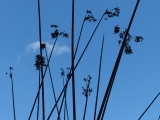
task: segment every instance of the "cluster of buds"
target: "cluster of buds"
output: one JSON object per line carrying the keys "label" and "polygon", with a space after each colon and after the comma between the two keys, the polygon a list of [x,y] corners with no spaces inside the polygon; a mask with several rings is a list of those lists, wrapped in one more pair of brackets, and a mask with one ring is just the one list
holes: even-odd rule
{"label": "cluster of buds", "polygon": [[86,97],[90,96],[91,92],[92,92],[92,88],[90,88],[90,83],[92,78],[89,74],[88,77],[89,78],[84,78],[84,80],[86,83],[86,88],[82,87],[83,91],[82,94]]}
{"label": "cluster of buds", "polygon": [[46,66],[45,61],[45,57],[40,56],[42,55],[37,54],[35,58],[35,62],[37,63],[33,64],[36,66],[36,70],[41,70],[41,63],[42,65],[42,66]]}
{"label": "cluster of buds", "polygon": [[90,10],[87,10],[86,13],[86,17],[85,15],[84,21],[95,22],[98,20],[96,19],[95,18]]}
{"label": "cluster of buds", "polygon": [[[12,80],[12,72],[11,72],[13,69],[13,67],[9,67],[10,71],[10,77]],[[6,71],[6,76],[8,74]]]}
{"label": "cluster of buds", "polygon": [[[108,8],[105,12],[104,15],[107,15],[108,18],[117,17],[119,17],[120,11],[119,7],[115,7],[117,8],[113,8],[112,10],[108,10]],[[108,20],[106,17],[105,20]]]}
{"label": "cluster of buds", "polygon": [[[135,42],[142,42],[143,41],[143,37],[139,36],[131,37],[133,36],[129,34],[131,33],[128,33],[126,38],[125,45],[125,51],[124,49],[125,54],[132,54],[133,52],[132,47],[131,49],[131,45],[129,45],[129,42],[132,40],[130,39],[134,39]],[[127,29],[124,30],[126,31],[122,31],[121,33],[120,28],[118,25],[114,27],[114,34],[120,33],[119,34],[120,41],[119,39],[118,42],[119,46],[121,44],[123,39],[124,39],[126,35]]]}
{"label": "cluster of buds", "polygon": [[61,77],[64,77],[65,76],[65,72],[63,68],[60,68],[61,72]]}
{"label": "cluster of buds", "polygon": [[[67,68],[67,74],[66,75],[68,79],[71,77],[70,68]],[[64,77],[65,75],[65,70],[62,68],[60,68],[61,72],[61,77]]]}
{"label": "cluster of buds", "polygon": [[64,31],[65,32],[60,32],[57,28],[59,27],[56,25],[52,25],[50,26],[55,28],[55,30],[52,34],[51,32],[51,35],[53,39],[58,37],[59,36],[66,37],[64,38],[69,38],[69,34],[68,34]]}

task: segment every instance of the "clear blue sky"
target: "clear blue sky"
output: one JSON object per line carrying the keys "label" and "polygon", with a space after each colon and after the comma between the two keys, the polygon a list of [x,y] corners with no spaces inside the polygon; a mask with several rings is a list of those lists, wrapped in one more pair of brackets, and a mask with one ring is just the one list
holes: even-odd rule
{"label": "clear blue sky", "polygon": [[[0,62],[0,119],[5,120],[13,120],[11,88],[11,82],[9,77],[4,73],[9,72],[9,66],[13,67],[13,74],[15,98],[16,112],[17,120],[27,120],[38,88],[38,72],[35,67],[35,55],[39,53],[37,42],[39,40],[38,31],[38,27],[37,0],[0,0],[0,38],[1,42],[0,47],[1,48],[0,53],[1,57]],[[104,120],[137,120],[139,117],[156,95],[160,92],[160,73],[160,57],[159,53],[160,49],[160,37],[159,32],[160,24],[159,7],[160,1],[158,0],[151,1],[141,0],[134,20],[130,32],[133,35],[140,35],[144,37],[144,41],[141,43],[130,42],[133,49],[133,55],[127,55],[123,54],[109,101]],[[91,10],[95,18],[99,19],[105,11],[107,9],[111,9],[116,7],[120,7],[120,17],[110,19],[107,21],[103,20],[100,25],[90,45],[75,72],[76,86],[76,97],[77,119],[81,120],[83,116],[85,98],[82,94],[82,86],[86,86],[82,79],[88,75],[92,76],[91,86],[93,90],[89,98],[86,119],[91,120],[93,119],[95,97],[98,74],[99,57],[102,38],[103,34],[105,34],[105,40],[102,67],[100,89],[100,93],[98,105],[98,109],[107,86],[120,46],[117,44],[118,35],[113,34],[114,26],[119,25],[123,31],[127,27],[136,2],[136,0],[117,0],[113,1],[105,0],[97,1],[75,0],[75,40],[77,41],[81,25],[87,9]],[[50,64],[52,72],[57,97],[58,96],[63,86],[63,82],[60,76],[60,68],[65,68],[70,67],[70,63],[71,54],[70,50],[71,28],[71,0],[41,0],[41,2],[42,41],[46,42],[48,46],[48,51],[50,51],[50,47],[54,41],[50,36],[54,29],[50,27],[52,23],[59,25],[59,30],[67,32],[69,35],[69,39],[59,38],[58,43]],[[47,117],[54,103],[54,101],[48,73],[45,79],[45,93],[46,115]],[[92,23],[86,22],[82,36],[80,46],[75,63],[94,29],[97,23]],[[160,114],[159,103],[160,105],[160,98],[158,98],[141,120],[156,120]],[[67,101],[68,103],[70,115],[70,119],[72,119],[72,108],[71,104],[72,100],[71,95],[71,82],[69,85]],[[36,114],[36,109],[33,114],[32,120],[35,120]],[[52,119],[56,119],[57,116],[53,115]]]}

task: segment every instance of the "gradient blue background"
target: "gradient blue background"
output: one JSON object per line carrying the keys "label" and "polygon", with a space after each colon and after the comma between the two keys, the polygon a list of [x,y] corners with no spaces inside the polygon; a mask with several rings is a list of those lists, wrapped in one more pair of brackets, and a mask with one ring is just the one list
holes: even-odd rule
{"label": "gradient blue background", "polygon": [[[39,40],[38,29],[38,15],[37,0],[1,0],[0,3],[0,49],[1,47],[0,54],[1,55],[0,64],[0,120],[13,120],[11,86],[10,78],[4,73],[9,72],[10,65],[14,68],[13,73],[16,111],[17,120],[27,120],[38,88],[38,72],[35,67],[35,55],[39,53],[39,51],[34,43]],[[137,120],[139,117],[156,95],[160,92],[160,53],[159,55],[160,47],[160,36],[159,32],[160,24],[160,11],[159,7],[160,1],[158,0],[151,1],[147,0],[141,0],[134,20],[130,32],[133,35],[140,35],[144,37],[144,41],[140,43],[131,42],[134,54],[128,55],[123,54],[109,101],[104,120]],[[83,116],[85,98],[82,94],[82,86],[85,86],[83,78],[90,74],[92,78],[91,86],[93,90],[89,98],[86,119],[89,120],[93,119],[94,107],[98,74],[99,57],[102,38],[103,34],[105,35],[105,40],[102,67],[100,89],[100,93],[98,105],[98,110],[105,91],[118,53],[120,46],[117,45],[118,35],[113,35],[114,26],[119,25],[123,31],[127,27],[136,2],[136,0],[105,0],[97,1],[75,0],[75,40],[77,41],[81,25],[87,9],[91,10],[94,16],[99,20],[106,9],[111,9],[115,7],[120,7],[120,17],[110,19],[107,21],[103,20],[100,25],[91,43],[75,72],[77,120],[81,120]],[[46,42],[50,45],[52,45],[54,41],[50,35],[53,30],[50,26],[52,24],[56,24],[59,26],[59,30],[68,32],[71,37],[71,0],[41,0],[42,41]],[[63,82],[60,76],[60,68],[65,68],[70,67],[70,60],[71,56],[70,47],[70,36],[69,39],[59,38],[58,43],[57,50],[52,57],[50,65],[52,72],[57,97],[58,96],[63,86]],[[54,104],[53,96],[48,73],[45,79],[45,97],[46,117],[47,117]],[[97,23],[92,23],[86,22],[83,30],[80,46],[75,63],[94,29]],[[141,120],[157,120],[160,113],[160,98],[158,98]],[[72,119],[72,101],[71,82],[69,85],[67,101],[70,115],[70,119]],[[32,120],[36,120],[36,107],[33,113]],[[51,119],[57,119],[57,112],[55,111]],[[60,54],[57,52],[63,52]]]}

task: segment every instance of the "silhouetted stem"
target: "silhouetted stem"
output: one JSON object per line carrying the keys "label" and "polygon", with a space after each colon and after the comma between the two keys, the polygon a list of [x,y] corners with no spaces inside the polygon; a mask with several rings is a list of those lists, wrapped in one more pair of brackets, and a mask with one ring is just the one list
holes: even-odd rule
{"label": "silhouetted stem", "polygon": [[160,120],[160,114],[158,119],[159,120]]}
{"label": "silhouetted stem", "polygon": [[88,41],[88,42],[85,47],[76,65],[75,64],[75,69],[77,67],[80,61],[84,54],[90,43],[97,29],[103,18],[105,14],[103,14],[97,25],[94,30],[89,40]]}
{"label": "silhouetted stem", "polygon": [[104,39],[104,34],[103,36],[102,45],[101,49],[100,60],[99,68],[98,81],[97,87],[96,100],[95,105],[94,116],[94,120],[96,120],[96,113],[98,100],[99,88],[100,81],[101,71],[101,66],[103,53],[103,49]]}
{"label": "silhouetted stem", "polygon": [[100,120],[101,117],[101,120],[103,120],[103,118],[106,108],[109,98],[111,91],[113,85],[117,70],[118,70],[118,67],[122,56],[126,41],[127,36],[131,27],[135,14],[138,7],[139,1],[141,0],[137,0],[137,3],[134,10],[130,21],[128,27],[123,41],[118,55],[115,65],[112,72],[112,75],[111,75],[109,83],[104,96],[103,101],[101,105],[97,119],[98,120]]}
{"label": "silhouetted stem", "polygon": [[15,120],[16,120],[16,115],[15,108],[14,95],[14,88],[12,76],[11,69],[10,70],[10,75],[12,88],[12,97],[13,107],[14,119]]}
{"label": "silhouetted stem", "polygon": [[84,111],[83,120],[85,120],[86,111],[87,107],[88,99],[88,95],[86,98],[85,107]]}
{"label": "silhouetted stem", "polygon": [[75,3],[74,5],[74,0],[72,0],[72,32],[71,47],[72,53],[71,60],[72,68],[71,66],[72,74],[72,94],[73,108],[73,120],[76,120],[76,105],[75,90],[75,83],[74,68],[74,9]]}
{"label": "silhouetted stem", "polygon": [[[37,120],[39,120],[39,107],[40,99],[40,95],[39,93],[38,98],[37,111]],[[39,72],[39,79],[38,88],[39,90],[40,82],[40,70]]]}
{"label": "silhouetted stem", "polygon": [[[54,88],[53,83],[51,72],[49,64],[49,61],[46,48],[45,46],[45,51],[48,65],[49,72],[51,83],[53,93],[55,102],[56,102],[56,96]],[[58,107],[59,106],[56,106],[59,119],[60,119],[60,116],[58,110],[59,112]]]}
{"label": "silhouetted stem", "polygon": [[[93,37],[93,36],[97,29],[105,14],[103,14],[97,25],[90,38],[86,46],[79,59],[74,68],[74,72],[75,71],[79,63],[85,52],[88,47],[88,46],[90,43]],[[47,119],[48,120],[49,120],[55,108],[55,107],[59,101],[59,100],[61,97],[64,91],[67,87],[70,79],[72,77],[69,77],[66,83],[59,96],[57,100],[50,113]],[[71,74],[72,76],[71,70],[69,74]],[[72,66],[71,67],[72,69]]]}
{"label": "silhouetted stem", "polygon": [[75,59],[79,45],[82,32],[85,20],[86,19],[84,19],[82,24],[79,36],[76,48],[74,58]]}
{"label": "silhouetted stem", "polygon": [[43,73],[43,69],[42,56],[43,58],[41,44],[42,44],[41,31],[41,22],[40,9],[40,0],[38,0],[38,15],[39,29],[39,35],[40,49],[41,63],[41,73],[42,87],[42,117],[43,119],[41,120],[45,120],[45,103],[44,90],[44,86]]}
{"label": "silhouetted stem", "polygon": [[86,98],[85,107],[84,111],[83,120],[85,120],[86,111],[88,102],[88,92],[90,83],[88,83],[86,87],[87,87]]}
{"label": "silhouetted stem", "polygon": [[[68,111],[67,103],[64,105],[66,105],[66,109],[67,115],[67,120],[69,120],[69,116]],[[66,101],[65,100],[65,102],[66,102]]]}
{"label": "silhouetted stem", "polygon": [[[66,90],[64,93],[65,97],[64,100],[65,98],[64,110],[64,120],[65,120],[66,112]],[[63,77],[63,88],[64,86],[64,75]]]}
{"label": "silhouetted stem", "polygon": [[[30,120],[35,106],[37,99],[39,95],[40,90],[42,85],[42,81],[40,85],[37,93],[33,104],[32,107],[28,120]],[[46,66],[45,73],[44,71],[43,80],[46,74],[47,69],[52,55],[54,48],[58,39],[56,36],[56,39],[54,43],[49,57],[48,62]]]}
{"label": "silhouetted stem", "polygon": [[61,104],[60,109],[58,113],[59,113],[59,117],[60,116],[63,104],[64,102],[65,96],[64,94],[62,100]]}
{"label": "silhouetted stem", "polygon": [[138,119],[139,120],[140,120],[147,111],[151,106],[158,97],[160,94],[160,92],[159,92],[149,105],[142,114]]}
{"label": "silhouetted stem", "polygon": [[[48,120],[49,120],[55,108],[55,107],[58,103],[63,93],[67,88],[69,81],[71,77],[70,75],[67,81],[60,94],[58,98],[57,99],[57,100],[50,113],[47,119]],[[71,74],[71,71],[68,73]]]}

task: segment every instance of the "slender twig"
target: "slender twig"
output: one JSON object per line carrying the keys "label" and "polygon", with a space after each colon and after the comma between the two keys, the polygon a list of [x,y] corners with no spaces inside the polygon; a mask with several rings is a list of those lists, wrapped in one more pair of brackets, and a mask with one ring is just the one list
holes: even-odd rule
{"label": "slender twig", "polygon": [[[51,57],[53,53],[53,51],[57,42],[58,38],[56,36],[56,39],[52,47],[52,49],[49,57],[48,62],[46,66],[46,68],[44,72],[43,78],[43,80],[46,74],[47,70]],[[42,86],[42,81],[40,85],[37,93],[35,99],[33,103],[32,108],[30,112],[30,114],[28,120],[30,120],[35,106],[39,93]]]}
{"label": "slender twig", "polygon": [[[65,101],[64,110],[64,120],[66,119],[66,112],[67,114],[67,119],[69,120],[68,110],[67,106],[67,102],[66,98],[67,94],[67,89],[65,89],[64,93],[65,97]],[[67,79],[66,78],[65,83],[63,82],[63,88],[66,83]],[[63,76],[63,81],[64,81],[64,77]],[[68,75],[68,74],[67,73],[67,75]]]}
{"label": "slender twig", "polygon": [[88,96],[86,96],[85,108],[84,111],[83,120],[85,120],[86,112],[88,101]]}
{"label": "slender twig", "polygon": [[83,120],[85,120],[86,113],[88,101],[88,95],[89,97],[92,91],[92,88],[90,88],[90,83],[92,78],[89,74],[88,77],[89,78],[84,78],[84,80],[86,84],[86,88],[82,87],[83,89],[83,90],[82,94],[86,97],[85,108],[84,109]]}
{"label": "slender twig", "polygon": [[41,74],[42,88],[42,116],[43,120],[45,120],[45,103],[44,90],[44,81],[43,78],[44,80],[43,75],[43,69],[42,58],[43,54],[42,56],[42,50],[41,46],[42,42],[41,27],[41,22],[40,9],[40,0],[38,0],[38,15],[39,29],[39,37],[40,49],[41,63]]}
{"label": "slender twig", "polygon": [[[39,120],[39,111],[40,99],[40,95],[39,93],[38,98],[37,111],[37,120]],[[39,79],[38,88],[39,90],[40,82],[40,69],[39,71]]]}
{"label": "slender twig", "polygon": [[76,104],[75,89],[75,83],[74,68],[74,6],[75,8],[74,0],[72,0],[72,31],[71,46],[72,53],[71,57],[71,61],[72,67],[71,66],[72,74],[72,94],[73,108],[73,120],[76,120]]}
{"label": "slender twig", "polygon": [[55,108],[55,107],[58,103],[63,93],[67,88],[69,81],[71,77],[71,69],[69,73],[70,75],[69,74],[68,79],[60,94],[58,98],[57,99],[57,100],[50,113],[47,119],[48,120],[49,120]]}
{"label": "slender twig", "polygon": [[79,45],[82,32],[85,20],[86,19],[84,19],[82,24],[79,36],[78,41],[76,47],[74,58],[75,59]]}
{"label": "slender twig", "polygon": [[[59,114],[58,118],[59,118],[59,117],[61,113],[62,107],[65,99],[65,95],[64,94],[62,100],[61,104],[60,109],[58,113]],[[58,119],[58,120],[59,120],[60,119]]]}
{"label": "slender twig", "polygon": [[[105,14],[103,14],[97,25],[92,34],[88,42],[81,55],[79,59],[74,68],[74,72],[75,71],[84,54],[90,43],[94,35],[94,34],[96,31],[103,18]],[[67,87],[70,79],[71,77],[72,76],[68,77],[67,81],[64,87],[59,95],[58,99],[57,100],[50,113],[47,119],[48,120],[49,120],[54,110],[56,105],[59,101],[59,100],[61,97],[64,91]],[[72,75],[71,70],[69,74]],[[71,67],[72,69],[72,66]]]}
{"label": "slender twig", "polygon": [[108,101],[111,91],[113,85],[117,70],[118,70],[118,68],[123,52],[127,36],[131,27],[135,14],[139,4],[140,0],[137,0],[137,2],[134,10],[130,21],[128,27],[127,32],[126,30],[126,34],[120,49],[115,65],[113,69],[113,70],[109,83],[104,96],[103,101],[101,105],[101,107],[99,111],[99,113],[97,119],[98,120],[100,120],[100,118],[101,116],[101,119],[102,120],[105,112]]}
{"label": "slender twig", "polygon": [[[91,41],[93,37],[95,32],[96,32],[97,29],[105,14],[104,13],[97,25],[90,38],[87,44],[80,57],[77,63],[76,62],[76,67],[75,65],[74,70],[76,69],[80,61],[83,56]],[[64,88],[62,90],[57,100],[57,101],[52,109],[48,118],[50,118],[52,113],[54,110],[55,105],[57,104],[62,94],[66,88],[70,79],[70,77],[69,77]],[[39,92],[41,88],[42,82],[41,84],[38,91],[35,99],[30,113],[29,118],[30,119],[35,105]],[[50,53],[49,62],[55,45],[57,40],[57,36],[56,39],[56,40],[52,48],[51,55]],[[46,69],[44,73],[44,77],[47,70],[48,67],[47,66]],[[70,73],[71,75],[71,70]],[[48,66],[48,64],[46,65]]]}
{"label": "slender twig", "polygon": [[138,119],[139,120],[140,120],[147,111],[151,106],[158,97],[160,94],[160,92],[159,92],[149,105],[142,114]]}
{"label": "slender twig", "polygon": [[[68,111],[67,103],[65,103],[66,107],[67,116],[67,120],[69,120],[69,116]],[[65,100],[65,102],[66,102],[66,101]]]}
{"label": "slender twig", "polygon": [[[14,95],[14,91],[13,78],[11,70],[13,70],[12,66],[11,68],[10,66],[10,76],[12,88],[12,97],[13,107],[14,119],[15,120],[16,120],[16,115],[15,106]],[[6,72],[6,74],[7,74],[7,73]]]}
{"label": "slender twig", "polygon": [[[65,98],[64,110],[64,120],[65,120],[66,112],[66,96],[65,92],[66,94],[66,90],[64,93],[65,97],[64,100]],[[63,77],[63,88],[64,86],[64,75]]]}
{"label": "slender twig", "polygon": [[[47,51],[45,46],[45,51],[48,65],[49,72],[51,83],[53,93],[55,102],[56,102],[56,96],[54,88],[53,81],[50,68],[49,63],[49,61]],[[60,116],[58,110],[59,112],[58,107],[58,105],[56,106],[59,119],[60,119]]]}
{"label": "slender twig", "polygon": [[101,50],[100,59],[99,69],[98,80],[97,88],[96,99],[95,105],[94,116],[94,120],[96,120],[96,116],[97,106],[98,101],[99,89],[100,80],[101,72],[101,66],[103,53],[103,49],[104,39],[104,34],[103,37]]}
{"label": "slender twig", "polygon": [[79,59],[76,64],[75,67],[75,69],[78,65],[85,52],[89,45],[97,29],[103,18],[105,14],[103,14],[97,25],[94,30],[89,40],[88,41],[88,42],[85,47],[80,57],[79,58]]}
{"label": "slender twig", "polygon": [[[74,59],[75,59],[79,45],[81,37],[82,32],[84,25],[84,24],[86,20],[90,22],[92,21],[93,20],[94,22],[97,21],[94,17],[94,21],[93,18],[92,18],[92,20],[89,20],[88,16],[86,15],[91,14],[91,11],[88,11],[87,9],[86,14],[83,20],[80,32],[77,43],[75,52]],[[93,17],[93,15],[91,15],[92,17]],[[88,14],[88,12],[89,12],[89,13]]]}
{"label": "slender twig", "polygon": [[[83,120],[85,120],[86,111],[88,102],[88,92],[86,95],[86,99],[84,111]],[[87,87],[87,91],[88,91],[89,85],[88,83]]]}

